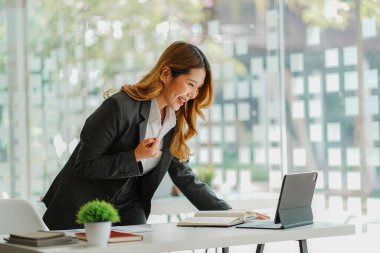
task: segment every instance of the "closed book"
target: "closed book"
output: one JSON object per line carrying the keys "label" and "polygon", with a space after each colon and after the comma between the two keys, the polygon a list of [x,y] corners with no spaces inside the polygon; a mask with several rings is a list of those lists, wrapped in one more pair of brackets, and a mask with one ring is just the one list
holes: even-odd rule
{"label": "closed book", "polygon": [[16,233],[10,234],[10,238],[15,238],[32,239],[36,239],[34,240],[41,239],[47,239],[51,238],[62,237],[66,235],[62,232],[46,231],[35,231],[37,232],[21,233]]}
{"label": "closed book", "polygon": [[15,238],[5,238],[3,239],[9,243],[30,246],[34,246],[38,247],[49,246],[59,245],[77,243],[78,241],[77,239],[69,236],[65,236],[63,237],[52,238],[46,239],[36,239],[38,240],[33,239]]}
{"label": "closed book", "polygon": [[5,238],[5,240],[9,243],[40,247],[41,246],[48,246],[66,244],[76,243],[78,240],[75,238],[69,236],[65,236],[65,234],[61,232],[41,231],[35,231],[37,232],[24,233],[10,234],[9,238]]}
{"label": "closed book", "polygon": [[[110,243],[119,242],[123,242],[138,241],[143,240],[143,236],[141,235],[129,233],[120,232],[116,231],[111,231],[109,240],[107,241]],[[81,240],[86,240],[86,234],[84,233],[75,233],[75,237]]]}

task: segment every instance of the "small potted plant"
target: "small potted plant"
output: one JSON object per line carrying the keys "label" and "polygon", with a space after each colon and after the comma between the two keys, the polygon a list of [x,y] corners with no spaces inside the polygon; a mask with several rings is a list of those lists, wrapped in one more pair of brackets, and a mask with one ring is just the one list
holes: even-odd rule
{"label": "small potted plant", "polygon": [[205,183],[211,187],[212,183],[212,181],[214,178],[216,174],[215,167],[212,165],[206,165],[208,166],[199,167],[197,170],[197,174],[200,180]]}
{"label": "small potted plant", "polygon": [[79,224],[84,224],[86,235],[87,242],[92,245],[101,246],[106,246],[108,242],[110,234],[111,228],[112,223],[120,221],[120,217],[117,210],[109,203],[105,201],[98,200],[90,201],[81,206],[76,216],[77,217],[76,222]]}

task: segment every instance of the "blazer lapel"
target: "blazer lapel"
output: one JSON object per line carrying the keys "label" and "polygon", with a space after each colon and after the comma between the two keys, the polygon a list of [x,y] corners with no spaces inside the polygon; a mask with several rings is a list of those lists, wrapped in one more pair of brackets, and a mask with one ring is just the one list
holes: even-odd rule
{"label": "blazer lapel", "polygon": [[146,132],[147,125],[150,111],[151,101],[149,100],[150,101],[145,101],[141,102],[140,113],[142,120],[139,124],[139,143],[144,140]]}

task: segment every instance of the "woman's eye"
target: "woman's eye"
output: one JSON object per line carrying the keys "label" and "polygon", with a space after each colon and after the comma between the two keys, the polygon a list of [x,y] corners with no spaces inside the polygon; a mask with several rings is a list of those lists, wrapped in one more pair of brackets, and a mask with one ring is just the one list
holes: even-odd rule
{"label": "woman's eye", "polygon": [[192,87],[194,87],[194,84],[190,83],[188,84]]}

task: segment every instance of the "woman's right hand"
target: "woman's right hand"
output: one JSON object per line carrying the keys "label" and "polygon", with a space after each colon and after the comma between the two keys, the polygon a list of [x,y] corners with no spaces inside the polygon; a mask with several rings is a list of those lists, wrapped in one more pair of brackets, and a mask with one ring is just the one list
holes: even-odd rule
{"label": "woman's right hand", "polygon": [[159,141],[158,142],[157,138],[149,138],[144,140],[143,140],[136,148],[134,152],[135,153],[136,161],[138,162],[142,160],[143,159],[155,157],[158,157],[160,154],[159,145],[158,147]]}

